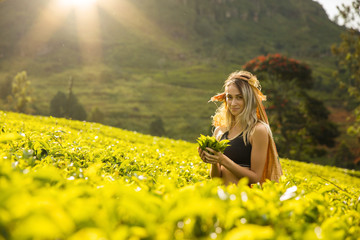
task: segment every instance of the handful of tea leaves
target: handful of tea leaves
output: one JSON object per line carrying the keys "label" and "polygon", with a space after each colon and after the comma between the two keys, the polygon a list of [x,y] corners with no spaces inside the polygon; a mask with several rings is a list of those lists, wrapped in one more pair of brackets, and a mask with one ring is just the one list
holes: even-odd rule
{"label": "handful of tea leaves", "polygon": [[199,147],[203,150],[206,150],[206,147],[208,147],[218,152],[222,152],[223,153],[226,148],[226,147],[231,146],[227,143],[231,142],[229,140],[225,140],[217,141],[215,137],[205,136],[201,134],[197,141],[199,143]]}

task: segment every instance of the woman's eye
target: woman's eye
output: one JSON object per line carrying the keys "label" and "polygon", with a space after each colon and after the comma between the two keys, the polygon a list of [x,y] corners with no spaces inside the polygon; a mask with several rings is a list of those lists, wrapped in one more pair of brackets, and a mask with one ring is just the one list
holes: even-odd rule
{"label": "woman's eye", "polygon": [[237,99],[240,100],[244,97],[241,96],[237,96]]}

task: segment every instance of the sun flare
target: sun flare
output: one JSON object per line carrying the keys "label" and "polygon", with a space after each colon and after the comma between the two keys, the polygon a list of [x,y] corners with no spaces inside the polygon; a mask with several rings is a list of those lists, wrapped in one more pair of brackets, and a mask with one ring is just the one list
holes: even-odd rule
{"label": "sun flare", "polygon": [[59,3],[64,6],[69,7],[69,6],[74,7],[78,7],[78,8],[90,6],[96,3],[97,0],[59,0]]}
{"label": "sun flare", "polygon": [[[40,11],[32,26],[18,42],[17,47],[18,51],[25,55],[36,56],[43,51],[45,52],[52,47],[49,43],[57,32],[60,29],[66,24],[73,24],[68,32],[75,31],[73,35],[65,35],[79,41],[79,49],[84,65],[101,63],[103,55],[101,29],[99,9],[104,10],[111,18],[129,29],[140,38],[146,37],[155,44],[159,44],[158,38],[153,36],[166,36],[160,28],[146,17],[131,1],[115,0],[49,0],[46,7]],[[163,37],[163,41],[169,41],[167,37]]]}

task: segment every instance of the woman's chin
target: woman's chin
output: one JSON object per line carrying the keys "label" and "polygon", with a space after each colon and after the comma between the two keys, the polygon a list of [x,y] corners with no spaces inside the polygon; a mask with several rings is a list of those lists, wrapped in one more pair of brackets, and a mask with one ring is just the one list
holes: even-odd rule
{"label": "woman's chin", "polygon": [[235,116],[239,115],[241,111],[239,110],[230,110],[230,113]]}

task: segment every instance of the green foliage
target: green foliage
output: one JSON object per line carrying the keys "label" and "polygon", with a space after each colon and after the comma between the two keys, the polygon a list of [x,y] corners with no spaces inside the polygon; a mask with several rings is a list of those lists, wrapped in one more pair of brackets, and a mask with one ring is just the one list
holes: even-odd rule
{"label": "green foliage", "polygon": [[105,116],[105,115],[97,106],[91,113],[91,121],[95,122],[100,123],[104,122]]}
{"label": "green foliage", "polygon": [[8,100],[10,104],[12,110],[23,113],[31,113],[32,109],[28,105],[33,101],[32,96],[31,97],[32,92],[30,88],[30,82],[28,79],[26,71],[22,71],[15,76],[12,82],[12,92],[10,96],[8,96]]}
{"label": "green foliage", "polygon": [[[357,137],[360,143],[360,71],[360,36],[359,29],[347,28],[341,35],[342,42],[339,44],[334,44],[332,47],[332,53],[336,56],[338,61],[337,64],[338,69],[334,74],[338,79],[341,88],[346,88],[348,91],[348,98],[355,102],[353,112],[355,117],[355,121],[348,129],[349,134]],[[344,19],[346,23],[350,21],[355,22],[357,28],[360,28],[360,5],[359,1],[353,1],[350,6],[343,4],[341,8],[338,7],[340,17]]]}
{"label": "green foliage", "polygon": [[199,145],[199,146],[202,150],[206,150],[207,147],[212,149],[216,151],[217,152],[221,152],[223,153],[228,146],[231,146],[228,144],[230,141],[226,139],[219,141],[213,136],[205,136],[201,134],[197,141]]}
{"label": "green foliage", "polygon": [[84,107],[78,100],[78,99],[75,94],[70,94],[68,97],[66,102],[66,106],[65,117],[77,120],[86,120],[87,116],[87,115],[86,111]]}
{"label": "green foliage", "polygon": [[320,145],[332,148],[335,144],[335,139],[340,135],[336,125],[329,120],[329,113],[322,101],[309,95],[308,91],[313,85],[312,71],[308,65],[297,60],[285,57],[280,54],[272,54],[265,56],[259,56],[246,63],[243,68],[256,74],[263,80],[264,91],[268,98],[268,113],[280,156],[282,156],[304,161],[309,161],[309,158],[321,157],[327,153]]}
{"label": "green foliage", "polygon": [[52,99],[50,103],[50,116],[59,117],[64,117],[65,115],[67,98],[66,94],[60,91],[57,92],[57,93]]}
{"label": "green foliage", "polygon": [[350,165],[354,165],[353,161],[355,157],[354,156],[349,147],[344,141],[342,141],[339,146],[337,151],[335,155],[335,162],[336,166],[341,167],[353,168],[356,166],[352,166]]}
{"label": "green foliage", "polygon": [[319,100],[308,95],[304,95],[305,99],[304,100],[304,108],[303,110],[307,118],[306,123],[309,129],[310,134],[314,140],[316,144],[324,145],[328,147],[334,147],[335,143],[335,139],[340,135],[337,125],[332,122],[328,120],[330,112],[328,111],[323,102]]}
{"label": "green foliage", "polygon": [[[50,115],[56,117],[64,117],[73,119],[78,120],[86,120],[87,115],[86,111],[83,106],[78,100],[76,96],[72,93],[71,92],[68,96],[64,93],[60,91],[58,91],[56,95],[53,98],[50,103]],[[100,116],[99,114],[97,117]]]}
{"label": "green foliage", "polygon": [[162,118],[158,116],[159,117],[155,117],[155,119],[151,122],[150,127],[150,134],[154,136],[163,136],[165,135],[165,131],[163,122]]}
{"label": "green foliage", "polygon": [[223,186],[217,179],[211,180],[208,174],[209,166],[199,159],[196,149],[196,144],[175,140],[144,135],[98,124],[43,117],[34,117],[20,114],[0,112],[0,232],[3,239],[209,239],[323,239],[336,240],[343,239],[356,240],[360,234],[360,172],[281,159],[284,174],[279,183],[267,182],[262,186],[254,185],[250,189],[245,178],[237,185]]}

